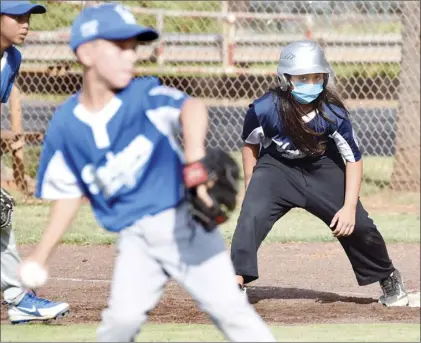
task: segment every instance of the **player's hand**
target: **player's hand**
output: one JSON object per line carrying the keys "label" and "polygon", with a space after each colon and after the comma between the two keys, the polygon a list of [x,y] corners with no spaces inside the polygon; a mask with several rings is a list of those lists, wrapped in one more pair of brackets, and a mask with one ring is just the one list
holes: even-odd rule
{"label": "player's hand", "polygon": [[195,189],[196,196],[208,207],[211,208],[214,204],[213,200],[208,193],[208,189],[211,189],[214,185],[214,180],[210,179],[208,172],[203,164],[199,161],[191,164],[185,167],[183,174],[185,184],[188,189]]}
{"label": "player's hand", "polygon": [[196,162],[184,168],[183,175],[186,187],[189,189],[195,189],[195,194],[206,206],[210,208],[213,206],[213,202],[212,198],[208,195],[208,189],[212,187],[213,180],[209,180],[209,176],[207,170],[201,162]]}
{"label": "player's hand", "polygon": [[330,224],[330,228],[337,227],[332,231],[333,236],[338,237],[343,237],[350,236],[354,230],[355,224],[356,213],[356,209],[352,207],[348,206],[343,206],[335,215]]}
{"label": "player's hand", "polygon": [[204,203],[204,204],[210,208],[214,205],[212,198],[209,196],[208,191],[210,181],[209,183],[209,180],[206,184],[202,184],[198,186],[197,185],[196,191],[197,197],[201,199]]}
{"label": "player's hand", "polygon": [[25,288],[30,289],[36,289],[43,286],[47,282],[48,276],[48,269],[44,259],[38,258],[36,254],[33,254],[25,260],[21,262],[18,272],[19,277],[22,284]]}

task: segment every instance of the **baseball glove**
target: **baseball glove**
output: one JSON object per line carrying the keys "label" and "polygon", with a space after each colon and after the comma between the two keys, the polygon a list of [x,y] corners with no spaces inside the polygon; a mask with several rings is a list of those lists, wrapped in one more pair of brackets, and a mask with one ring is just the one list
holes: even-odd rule
{"label": "baseball glove", "polygon": [[[202,224],[207,231],[212,231],[217,225],[226,221],[229,217],[229,213],[235,209],[236,205],[236,197],[238,193],[239,167],[233,158],[221,149],[210,149],[202,160],[185,165],[183,172],[184,181],[189,193],[193,217]],[[208,193],[213,202],[213,207],[207,206],[203,200],[197,195],[197,187],[202,184],[205,184]]]}
{"label": "baseball glove", "polygon": [[0,228],[2,229],[10,225],[11,223],[12,217],[12,213],[14,209],[15,203],[13,198],[7,191],[2,188],[1,189],[1,193],[0,197],[1,205],[1,219]]}

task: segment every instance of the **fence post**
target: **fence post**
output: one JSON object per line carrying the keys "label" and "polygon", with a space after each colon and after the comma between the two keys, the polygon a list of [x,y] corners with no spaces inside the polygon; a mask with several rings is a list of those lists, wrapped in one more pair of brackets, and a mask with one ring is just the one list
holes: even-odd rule
{"label": "fence post", "polygon": [[221,1],[221,11],[223,15],[222,17],[223,23],[222,46],[222,59],[223,67],[230,69],[234,67],[234,58],[235,36],[235,26],[236,18],[234,14],[229,12],[228,1]]}
{"label": "fence post", "polygon": [[313,19],[311,14],[308,14],[306,17],[306,26],[305,37],[310,40],[311,38],[312,40],[312,35]]}
{"label": "fence post", "polygon": [[26,196],[28,192],[27,183],[25,179],[24,160],[24,147],[25,143],[24,138],[24,134],[22,126],[22,115],[20,99],[20,91],[15,85],[12,89],[10,97],[10,115],[11,127],[12,131],[15,136],[14,142],[11,145],[12,160],[13,176],[17,189],[23,192]]}
{"label": "fence post", "polygon": [[158,65],[161,66],[164,64],[164,58],[163,54],[164,50],[164,39],[163,41],[164,24],[165,16],[163,11],[162,10],[157,14],[156,23],[156,28],[160,35],[160,37],[155,48],[155,54],[157,61]]}
{"label": "fence post", "polygon": [[420,2],[403,2],[403,8],[401,18],[403,28],[402,37],[402,58],[400,68],[399,79],[400,83],[399,90],[399,103],[397,111],[396,142],[396,148],[394,165],[390,183],[391,190],[419,192],[421,187],[420,184],[420,71],[420,23],[419,19],[420,11]]}

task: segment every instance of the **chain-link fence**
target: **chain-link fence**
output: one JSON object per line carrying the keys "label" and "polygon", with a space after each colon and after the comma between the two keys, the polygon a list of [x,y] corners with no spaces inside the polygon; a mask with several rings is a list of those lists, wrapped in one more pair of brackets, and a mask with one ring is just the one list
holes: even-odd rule
{"label": "chain-link fence", "polygon": [[[277,63],[281,48],[290,42],[301,39],[313,39],[323,46],[335,73],[335,86],[349,107],[365,161],[364,189],[371,192],[386,187],[398,190],[420,190],[420,1],[245,1],[124,1],[125,5],[131,7],[141,24],[156,27],[162,34],[161,40],[150,46],[139,46],[137,70],[138,75],[158,75],[165,84],[176,87],[193,96],[203,98],[209,106],[211,122],[208,144],[235,152],[239,151],[242,143],[240,137],[244,115],[249,103],[263,94],[274,84]],[[9,105],[2,113],[3,159],[2,180],[10,178],[22,183],[23,177],[20,166],[24,165],[25,177],[32,189],[44,132],[56,106],[81,86],[81,69],[68,45],[69,29],[72,21],[83,7],[92,5],[96,1],[44,1],[48,11],[46,15],[33,15],[31,19],[31,32],[21,50],[23,61],[17,83],[20,93],[20,101],[15,101],[11,112],[22,113],[21,121],[16,118],[10,121]]]}

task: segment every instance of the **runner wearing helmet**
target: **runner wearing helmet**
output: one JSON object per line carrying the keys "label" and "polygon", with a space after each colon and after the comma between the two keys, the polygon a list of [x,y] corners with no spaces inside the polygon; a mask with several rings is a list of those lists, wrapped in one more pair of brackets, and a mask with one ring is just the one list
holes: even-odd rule
{"label": "runner wearing helmet", "polygon": [[362,164],[361,155],[345,105],[335,92],[328,86],[331,69],[321,48],[313,41],[298,41],[288,45],[282,50],[277,71],[278,85],[250,105],[245,117],[242,135],[244,146],[242,150],[246,193],[231,246],[231,254],[240,288],[245,291],[244,285],[258,278],[257,251],[274,224],[278,220],[293,208],[303,208],[327,224],[340,242],[350,261],[359,285],[367,285],[379,281],[383,294],[378,301],[386,306],[408,306],[408,297],[399,272],[392,264],[383,238],[359,200],[359,194],[362,178]]}

